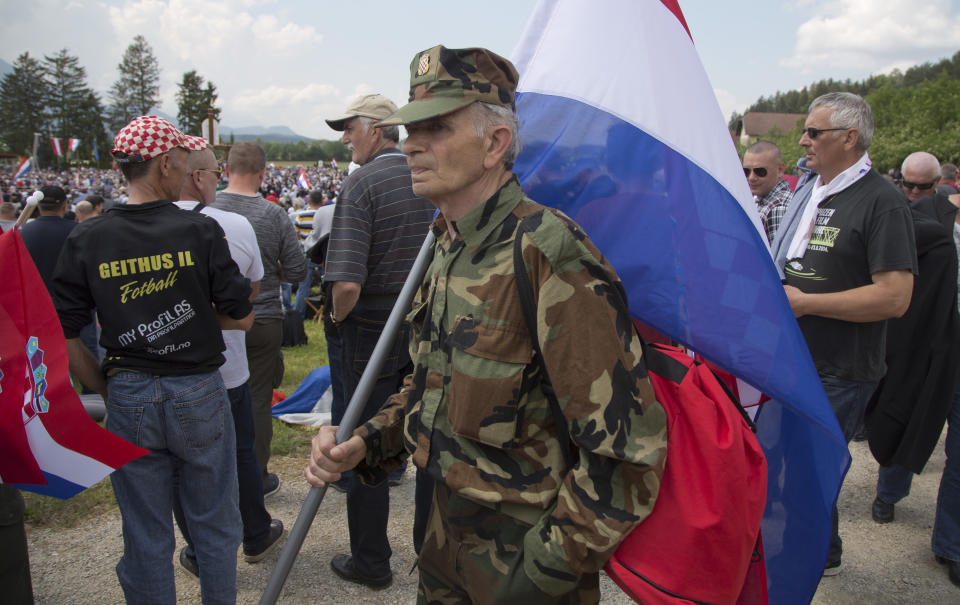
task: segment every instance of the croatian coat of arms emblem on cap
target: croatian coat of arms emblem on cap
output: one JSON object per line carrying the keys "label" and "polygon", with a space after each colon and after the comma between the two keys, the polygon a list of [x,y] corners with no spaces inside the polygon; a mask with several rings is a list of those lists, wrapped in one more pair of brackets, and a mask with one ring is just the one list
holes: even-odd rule
{"label": "croatian coat of arms emblem on cap", "polygon": [[417,76],[422,76],[429,70],[430,64],[430,57],[428,54],[424,54],[420,57],[418,65]]}

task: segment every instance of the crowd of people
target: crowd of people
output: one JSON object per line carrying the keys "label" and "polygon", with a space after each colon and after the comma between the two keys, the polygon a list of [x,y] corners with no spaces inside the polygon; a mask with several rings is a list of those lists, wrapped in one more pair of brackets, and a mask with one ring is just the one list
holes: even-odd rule
{"label": "crowd of people", "polygon": [[[70,205],[68,212],[74,212],[76,205],[90,197],[102,199],[102,210],[127,203],[127,187],[120,170],[115,168],[105,169],[82,167],[55,169],[32,170],[15,178],[15,168],[9,166],[0,168],[0,191],[2,202],[11,204],[9,212],[19,213],[31,193],[49,184],[63,189]],[[270,162],[259,190],[264,198],[290,211],[303,207],[307,195],[312,191],[319,191],[326,203],[335,200],[342,180],[349,168],[341,169],[335,164],[320,162],[316,165],[278,166]],[[225,187],[227,180],[223,176],[218,187]],[[301,170],[307,183],[299,182]]]}
{"label": "crowd of people", "polygon": [[[179,553],[179,565],[199,578],[204,604],[235,601],[238,547],[248,562],[260,561],[277,546],[285,527],[265,509],[264,499],[281,488],[278,476],[270,471],[271,393],[282,378],[283,282],[309,292],[313,268],[304,251],[325,244],[318,261],[326,296],[323,315],[333,390],[333,422],[314,437],[305,475],[313,486],[335,485],[347,493],[348,550],[328,562],[338,577],[376,590],[391,585],[388,478],[409,459],[418,468],[413,539],[418,556],[418,602],[535,603],[597,603],[600,570],[626,535],[652,512],[671,443],[663,408],[653,395],[638,334],[630,328],[623,288],[614,269],[573,220],[526,197],[512,168],[520,146],[514,96],[519,74],[509,61],[485,49],[435,47],[416,54],[411,64],[410,101],[400,108],[380,94],[362,95],[328,123],[351,149],[355,168],[344,181],[336,168],[268,166],[262,148],[252,142],[235,144],[221,167],[204,140],[184,135],[163,119],[140,116],[117,134],[112,153],[124,183],[114,171],[39,174],[23,184],[4,181],[5,196],[43,184],[42,216],[23,226],[23,235],[56,304],[75,377],[107,401],[107,429],[151,451],[110,476],[123,520],[124,551],[116,572],[128,602],[175,603],[173,514],[189,545]],[[777,269],[845,438],[849,441],[863,427],[881,467],[872,515],[876,523],[894,522],[894,507],[927,460],[948,420],[947,455],[932,540],[933,553],[960,586],[960,398],[955,367],[960,356],[958,174],[921,149],[905,159],[894,185],[873,170],[868,153],[874,129],[870,106],[854,93],[830,93],[813,101],[799,143],[806,150],[792,191],[776,144],[759,140],[744,153],[743,166]],[[428,230],[435,238],[429,264],[351,437],[337,445],[335,433]],[[91,195],[118,201],[107,214],[67,226],[63,214],[72,200],[77,214],[90,215]],[[523,262],[538,311],[535,326],[526,321],[515,268]],[[842,544],[836,510],[824,577],[841,572]],[[934,354],[915,354],[912,342],[943,344]],[[99,342],[90,347],[82,335],[98,322]]]}

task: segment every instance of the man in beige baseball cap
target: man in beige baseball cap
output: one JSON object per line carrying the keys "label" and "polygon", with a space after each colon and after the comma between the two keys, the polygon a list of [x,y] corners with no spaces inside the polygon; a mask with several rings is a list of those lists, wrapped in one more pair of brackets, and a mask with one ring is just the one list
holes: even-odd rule
{"label": "man in beige baseball cap", "polygon": [[[399,127],[378,128],[376,122],[398,110],[392,101],[376,93],[352,99],[344,115],[327,121],[331,128],[343,132],[342,143],[352,146],[352,160],[360,165],[343,184],[334,212],[325,264],[324,285],[328,288],[324,322],[334,395],[331,409],[333,422],[339,424],[357,386],[359,379],[426,235],[434,210],[429,202],[413,194],[409,167],[405,155],[398,150]],[[373,588],[383,588],[393,581],[389,563],[391,551],[387,538],[388,482],[370,488],[353,477],[334,484],[334,488],[347,492],[347,512],[350,540],[350,554],[337,554],[330,563],[333,571],[346,580]],[[389,360],[379,374],[360,419],[367,421],[397,389],[412,367],[407,350],[409,334],[404,327]]]}
{"label": "man in beige baseball cap", "polygon": [[364,165],[376,154],[387,148],[396,147],[399,140],[399,129],[382,130],[372,127],[374,123],[390,115],[397,110],[397,106],[385,96],[378,94],[366,94],[354,98],[343,115],[326,121],[330,128],[344,133],[341,142],[352,149],[352,161],[359,165]]}

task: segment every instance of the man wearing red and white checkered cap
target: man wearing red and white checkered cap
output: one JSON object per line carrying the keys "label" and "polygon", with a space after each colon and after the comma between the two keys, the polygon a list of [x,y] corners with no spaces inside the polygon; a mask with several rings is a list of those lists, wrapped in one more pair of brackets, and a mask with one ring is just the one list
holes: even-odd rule
{"label": "man wearing red and white checkered cap", "polygon": [[[205,140],[185,135],[166,120],[147,115],[133,120],[116,135],[112,154],[128,182],[129,202],[77,226],[65,243],[54,278],[54,298],[67,341],[71,371],[107,401],[107,429],[151,452],[112,473],[111,480],[123,520],[124,553],[116,569],[128,603],[176,603],[172,558],[175,542],[171,519],[172,503],[179,482],[179,498],[196,548],[203,603],[235,603],[236,594],[236,557],[241,538],[234,431],[229,402],[218,368],[224,362],[221,329],[249,329],[253,321],[249,282],[239,274],[219,223],[198,212],[184,212],[173,204],[186,175],[188,151],[207,149]],[[80,341],[79,333],[96,306],[102,325],[100,344],[107,352],[102,367]]]}

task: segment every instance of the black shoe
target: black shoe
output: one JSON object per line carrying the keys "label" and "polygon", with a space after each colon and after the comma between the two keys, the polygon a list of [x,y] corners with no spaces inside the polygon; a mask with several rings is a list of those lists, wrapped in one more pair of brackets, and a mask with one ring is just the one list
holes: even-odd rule
{"label": "black shoe", "polygon": [[835,576],[840,574],[842,567],[842,561],[837,561],[835,562],[828,562],[825,566],[824,570],[822,574],[823,577],[830,577]]}
{"label": "black shoe", "polygon": [[179,560],[180,564],[190,575],[196,579],[200,579],[199,568],[196,558],[188,556],[186,546],[179,552]]}
{"label": "black shoe", "polygon": [[243,548],[244,559],[249,563],[255,563],[266,557],[278,544],[279,539],[283,533],[283,523],[278,519],[273,519],[270,524],[270,530],[268,535],[258,544],[254,547],[249,549],[246,547]]}
{"label": "black shoe", "polygon": [[872,504],[872,517],[875,522],[879,524],[885,524],[894,521],[894,513],[895,505],[884,502],[878,497],[875,498]]}
{"label": "black shoe", "polygon": [[951,582],[956,586],[960,587],[960,562],[948,560],[938,555],[936,557],[937,562],[948,567],[948,576]]}
{"label": "black shoe", "polygon": [[392,572],[380,577],[372,577],[361,574],[355,567],[351,556],[343,554],[338,554],[330,562],[331,569],[339,576],[345,580],[366,586],[373,589],[382,589],[388,587],[392,582]]}
{"label": "black shoe", "polygon": [[271,496],[279,491],[281,482],[278,476],[274,473],[269,473],[266,480],[264,481],[263,488],[264,498]]}

